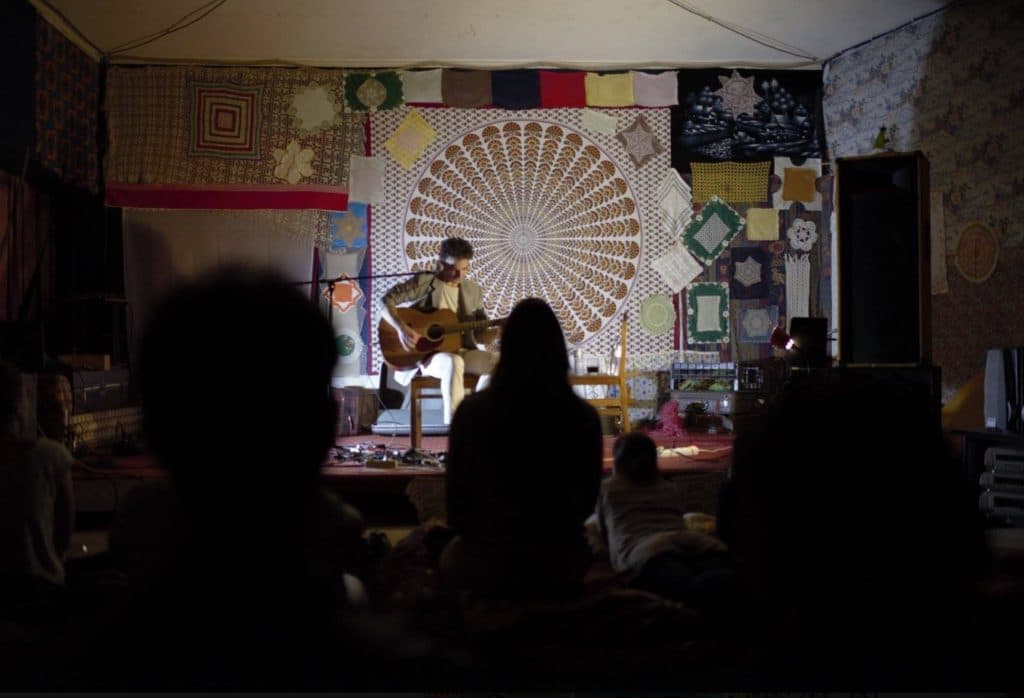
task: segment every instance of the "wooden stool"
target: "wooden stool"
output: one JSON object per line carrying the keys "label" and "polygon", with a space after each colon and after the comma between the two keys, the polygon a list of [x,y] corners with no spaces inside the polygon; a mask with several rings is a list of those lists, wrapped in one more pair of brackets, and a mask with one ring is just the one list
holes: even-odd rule
{"label": "wooden stool", "polygon": [[[422,391],[426,389],[441,389],[440,379],[419,374],[412,378],[410,385],[410,437],[411,441],[410,448],[416,450],[421,449],[422,439],[422,420],[419,401],[422,396]],[[463,379],[466,390],[471,391],[475,388],[479,375],[466,373]]]}

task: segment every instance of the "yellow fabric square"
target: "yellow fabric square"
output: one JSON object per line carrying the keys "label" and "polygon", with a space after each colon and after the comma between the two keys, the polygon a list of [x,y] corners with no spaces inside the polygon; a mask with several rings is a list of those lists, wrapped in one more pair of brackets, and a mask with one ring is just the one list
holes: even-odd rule
{"label": "yellow fabric square", "polygon": [[810,202],[814,201],[816,193],[815,184],[817,176],[815,170],[806,168],[784,168],[782,199],[789,201]]}
{"label": "yellow fabric square", "polygon": [[707,201],[714,195],[728,202],[762,202],[768,198],[768,179],[771,163],[767,161],[746,163],[726,161],[714,163],[691,162],[693,201],[700,202]]}
{"label": "yellow fabric square", "polygon": [[634,106],[633,78],[631,74],[627,72],[619,74],[600,75],[595,73],[585,73],[585,83],[586,105],[592,107],[613,107]]}
{"label": "yellow fabric square", "polygon": [[772,208],[755,208],[751,207],[745,212],[747,240],[779,240],[779,222],[778,211]]}
{"label": "yellow fabric square", "polygon": [[412,109],[391,136],[385,141],[384,145],[392,156],[404,169],[409,170],[415,161],[436,138],[436,132],[416,109]]}

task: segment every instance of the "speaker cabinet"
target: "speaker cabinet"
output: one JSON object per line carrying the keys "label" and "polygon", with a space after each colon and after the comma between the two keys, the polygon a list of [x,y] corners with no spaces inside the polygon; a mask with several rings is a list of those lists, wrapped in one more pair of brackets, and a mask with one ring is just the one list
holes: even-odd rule
{"label": "speaker cabinet", "polygon": [[930,363],[930,317],[929,198],[928,165],[926,158],[918,151],[836,159],[837,202],[838,297],[838,360],[842,365],[917,365]]}

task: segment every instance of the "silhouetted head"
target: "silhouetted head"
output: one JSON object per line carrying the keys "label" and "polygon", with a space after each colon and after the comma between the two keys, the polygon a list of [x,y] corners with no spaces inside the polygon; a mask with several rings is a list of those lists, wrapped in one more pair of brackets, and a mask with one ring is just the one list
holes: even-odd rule
{"label": "silhouetted head", "polygon": [[638,483],[646,483],[655,481],[659,476],[657,464],[657,448],[655,443],[650,437],[643,433],[634,431],[621,436],[616,440],[613,448],[614,468],[615,474],[621,476],[630,481]]}
{"label": "silhouetted head", "polygon": [[[955,605],[963,602],[979,556],[975,506],[960,482],[957,463],[946,450],[938,424],[916,391],[893,378],[872,383],[860,374],[835,378],[814,378],[787,388],[778,404],[759,419],[756,429],[739,434],[734,445],[732,471],[720,516],[720,528],[749,571],[757,596],[789,614],[791,632],[817,638],[807,627],[844,627],[844,636],[867,647],[863,636],[885,626],[884,636],[871,636],[871,642],[894,641],[924,629],[928,618],[952,625]],[[949,614],[935,614],[941,606]]]}
{"label": "silhouetted head", "polygon": [[568,356],[563,333],[558,320],[551,308],[544,300],[537,298],[528,298],[519,302],[510,313],[502,331],[500,359],[493,376],[493,383],[496,388],[511,391],[542,391],[554,387],[568,388]]}
{"label": "silhouetted head", "polygon": [[17,367],[6,361],[0,360],[0,434],[4,434],[15,428],[20,416],[22,397],[22,381],[21,374]]}
{"label": "silhouetted head", "polygon": [[329,393],[329,381],[337,354],[330,325],[310,301],[274,273],[239,268],[222,271],[176,289],[156,307],[143,334],[140,352],[141,384],[147,436],[153,453],[174,475],[184,496],[189,488],[216,490],[243,486],[253,490],[287,493],[290,488],[304,488],[319,477],[319,466],[333,440],[337,408]]}

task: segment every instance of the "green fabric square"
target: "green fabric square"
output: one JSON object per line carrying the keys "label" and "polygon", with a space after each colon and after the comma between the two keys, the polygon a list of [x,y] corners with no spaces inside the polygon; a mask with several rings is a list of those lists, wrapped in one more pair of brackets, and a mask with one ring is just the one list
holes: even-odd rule
{"label": "green fabric square", "polygon": [[725,202],[713,195],[687,226],[682,237],[683,244],[692,255],[706,265],[714,261],[729,245],[744,225],[745,220]]}

